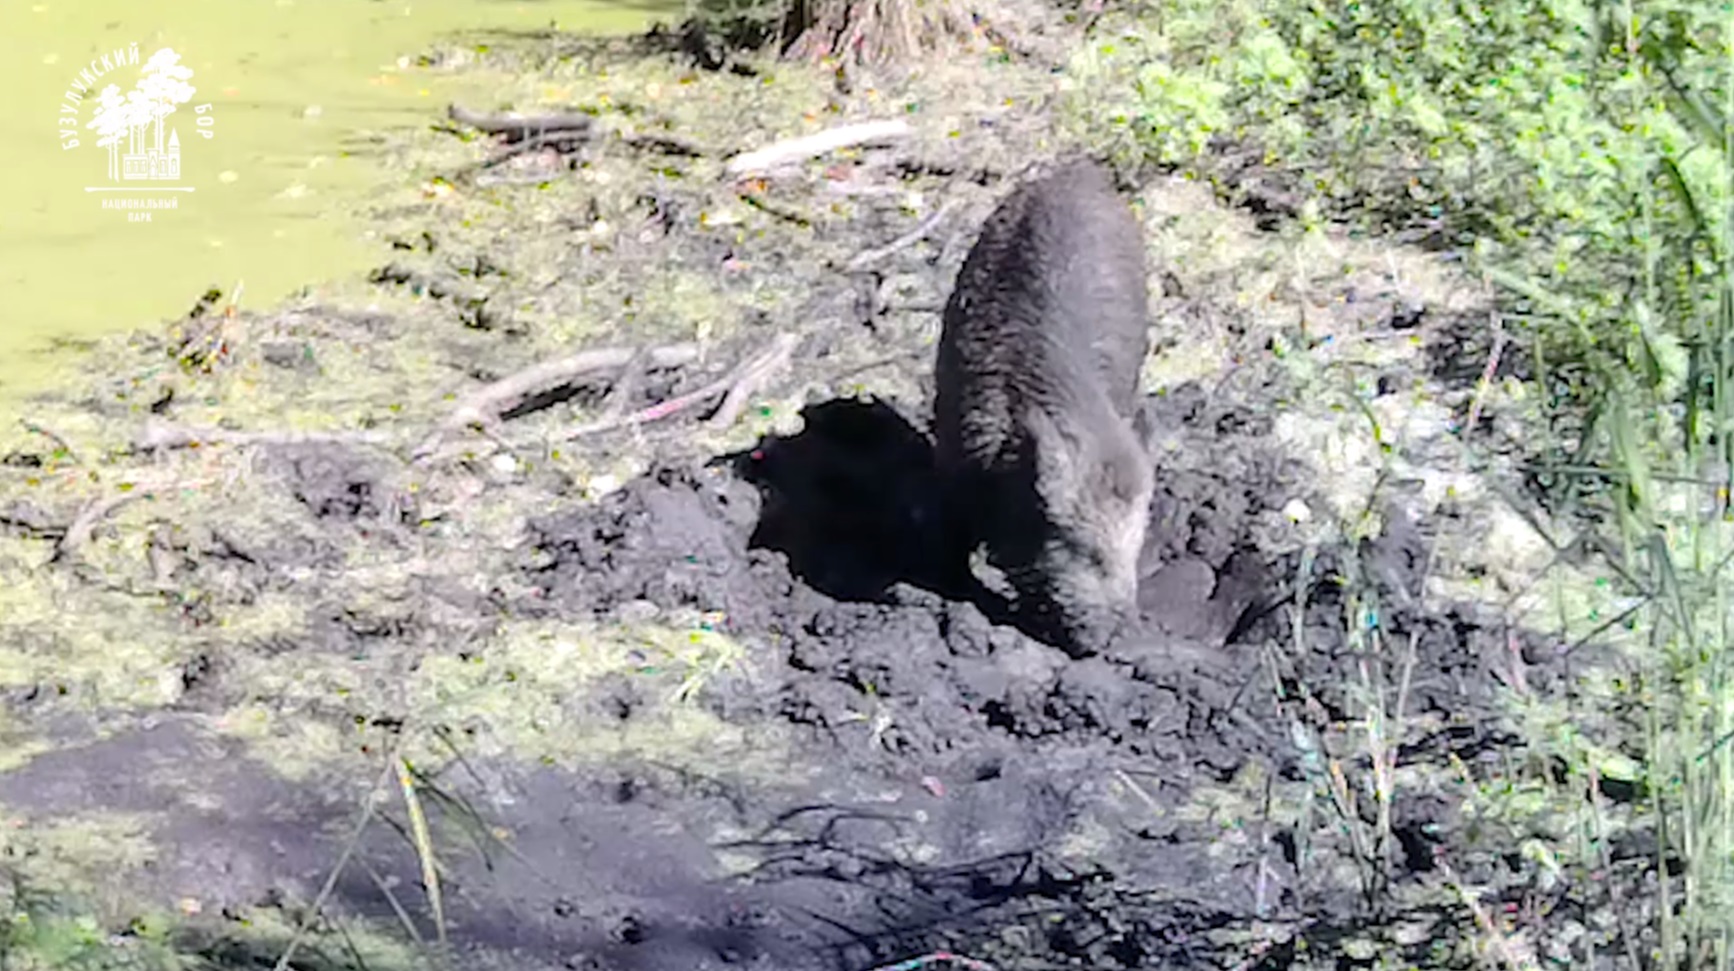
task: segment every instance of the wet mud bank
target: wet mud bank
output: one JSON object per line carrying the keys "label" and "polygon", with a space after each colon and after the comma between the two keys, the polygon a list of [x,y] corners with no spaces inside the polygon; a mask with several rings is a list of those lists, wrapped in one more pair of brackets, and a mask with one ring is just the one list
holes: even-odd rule
{"label": "wet mud bank", "polygon": [[[979,223],[1036,158],[1051,157],[1052,80],[1043,62],[990,58],[848,99],[823,72],[784,68],[776,79],[698,74],[676,56],[540,39],[484,56],[446,50],[429,61],[502,71],[502,98],[528,113],[578,105],[584,117],[529,151],[462,126],[405,134],[392,151],[406,181],[376,212],[387,252],[364,289],[250,313],[210,300],[171,330],[106,345],[88,386],[45,398],[8,440],[0,518],[9,601],[0,804],[14,824],[8,864],[54,908],[80,903],[111,921],[110,949],[146,953],[139,912],[173,911],[173,943],[219,967],[260,967],[296,940],[298,967],[417,967],[443,933],[458,967],[861,969],[951,951],[1003,967],[1356,966],[1356,954],[1441,967],[1472,964],[1476,922],[1453,887],[1472,881],[1489,901],[1528,899],[1518,835],[1462,812],[1477,767],[1527,758],[1504,697],[1516,672],[1529,693],[1564,690],[1555,644],[1437,576],[1499,577],[1515,568],[1473,539],[1487,495],[1429,487],[1451,470],[1443,423],[1413,418],[1461,406],[1468,391],[1434,377],[1478,299],[1423,256],[1336,239],[1303,293],[1288,284],[1298,245],[1178,179],[1122,172],[1150,236],[1155,345],[1142,396],[1162,448],[1139,582],[1140,634],[1084,660],[1028,638],[985,605],[946,598],[933,573],[932,349],[944,300]],[[738,131],[810,132],[896,113],[910,132],[765,172],[729,172]],[[1343,407],[1295,357],[1364,369],[1402,447],[1354,446]],[[1402,727],[1370,735],[1381,711]]]}

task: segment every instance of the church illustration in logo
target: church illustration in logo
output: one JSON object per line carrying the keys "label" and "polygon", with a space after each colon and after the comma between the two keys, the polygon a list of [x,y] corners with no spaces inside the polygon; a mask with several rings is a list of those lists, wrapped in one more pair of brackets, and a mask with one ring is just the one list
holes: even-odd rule
{"label": "church illustration in logo", "polygon": [[145,62],[137,85],[123,95],[116,84],[106,85],[97,96],[98,108],[86,127],[98,131],[97,146],[107,149],[109,180],[178,180],[181,176],[181,147],[178,131],[165,125],[178,106],[189,101],[196,90],[188,81],[193,73],[172,49],[158,51]]}
{"label": "church illustration in logo", "polygon": [[154,148],[142,153],[132,153],[122,157],[122,179],[156,179],[163,180],[178,179],[180,174],[180,149],[178,132],[171,129],[165,149],[160,151]]}

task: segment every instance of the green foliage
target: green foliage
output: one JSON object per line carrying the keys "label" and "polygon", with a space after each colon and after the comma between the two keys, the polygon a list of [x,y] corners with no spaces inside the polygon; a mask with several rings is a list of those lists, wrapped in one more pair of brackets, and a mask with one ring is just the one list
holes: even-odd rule
{"label": "green foliage", "polygon": [[[1682,879],[1655,881],[1655,966],[1702,966],[1728,950],[1734,900],[1734,689],[1728,670],[1729,488],[1734,455],[1734,239],[1728,217],[1734,174],[1734,55],[1727,6],[1704,0],[1633,0],[1609,5],[1570,0],[1391,0],[1385,3],[1159,0],[1114,38],[1096,42],[1072,64],[1074,120],[1115,152],[1226,181],[1251,171],[1337,219],[1465,251],[1501,290],[1503,316],[1521,331],[1542,396],[1546,433],[1525,444],[1550,481],[1553,501],[1581,504],[1615,530],[1610,558],[1624,595],[1640,602],[1626,709],[1642,711],[1643,766],[1598,757],[1621,746],[1564,722],[1529,739],[1538,749],[1556,752],[1587,779],[1631,776],[1648,795],[1644,806],[1660,844],[1686,868]],[[1588,727],[1595,717],[1578,711],[1572,721]]]}
{"label": "green foliage", "polygon": [[[1699,271],[1715,261],[1727,195],[1714,112],[1694,96],[1695,111],[1682,118],[1678,85],[1697,93],[1718,90],[1714,53],[1722,26],[1712,5],[1650,3],[1632,9],[1630,33],[1616,12],[1566,0],[1439,4],[1416,0],[1374,4],[1278,3],[1273,0],[1168,0],[1159,13],[1084,51],[1073,64],[1074,107],[1094,135],[1122,152],[1211,176],[1247,159],[1334,215],[1476,248],[1483,261],[1524,284],[1519,290],[1554,357],[1584,364],[1595,381],[1678,402],[1688,368],[1686,348],[1703,342],[1691,325],[1715,302]],[[1575,405],[1597,390],[1579,383],[1567,389]]]}
{"label": "green foliage", "polygon": [[706,37],[719,42],[726,48],[744,50],[756,49],[779,37],[791,6],[790,0],[685,0],[684,11],[686,22],[699,28]]}
{"label": "green foliage", "polygon": [[179,971],[189,964],[177,955],[169,940],[171,922],[163,915],[137,917],[123,933],[111,933],[97,917],[62,900],[31,890],[14,878],[4,895],[0,895],[0,967],[12,971],[45,971],[67,969],[150,971]]}

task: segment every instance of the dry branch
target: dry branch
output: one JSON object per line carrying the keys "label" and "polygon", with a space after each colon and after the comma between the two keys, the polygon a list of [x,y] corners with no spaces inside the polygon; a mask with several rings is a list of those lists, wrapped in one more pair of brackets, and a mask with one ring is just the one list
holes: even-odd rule
{"label": "dry branch", "polygon": [[506,142],[518,142],[532,137],[558,133],[589,133],[596,120],[588,114],[570,112],[524,117],[516,117],[501,115],[486,115],[470,111],[454,103],[448,106],[448,116],[455,122],[490,135],[501,136]]}
{"label": "dry branch", "polygon": [[633,133],[621,133],[618,137],[622,143],[636,149],[680,157],[695,158],[703,157],[707,154],[706,150],[692,143],[669,136],[655,134]]}
{"label": "dry branch", "polygon": [[[467,395],[438,427],[411,455],[418,461],[432,454],[446,435],[474,424],[490,430],[498,423],[500,414],[534,393],[595,371],[622,368],[632,363],[641,350],[632,348],[609,348],[589,351],[556,360],[539,363],[493,382]],[[651,349],[644,353],[644,365],[650,368],[668,368],[688,364],[698,358],[699,350],[695,343],[683,343]]]}
{"label": "dry branch", "polygon": [[[563,155],[570,154],[593,141],[599,133],[595,118],[587,114],[571,112],[523,117],[500,115],[484,115],[451,103],[448,107],[448,115],[453,121],[498,138],[507,147],[473,167],[479,171],[494,168],[514,158],[546,148]],[[688,158],[700,158],[707,154],[703,148],[670,135],[629,132],[619,132],[616,136],[621,143],[635,149]],[[491,180],[492,185],[508,180]],[[523,179],[532,183],[539,179]]]}
{"label": "dry branch", "polygon": [[139,499],[172,489],[208,485],[211,480],[205,478],[187,479],[170,478],[166,479],[148,479],[130,483],[131,488],[126,491],[94,499],[88,502],[74,519],[58,542],[48,563],[65,562],[75,557],[90,540],[97,526],[125,506]]}
{"label": "dry branch", "polygon": [[737,155],[726,164],[726,172],[733,177],[768,171],[789,163],[814,157],[849,146],[887,141],[908,136],[913,130],[904,120],[893,119],[845,125],[822,132],[780,141],[761,149]]}
{"label": "dry branch", "polygon": [[521,141],[513,142],[504,149],[478,164],[476,168],[480,170],[491,169],[515,158],[548,148],[561,155],[571,154],[590,141],[588,134],[569,132],[537,134]]}
{"label": "dry branch", "polygon": [[50,427],[28,419],[21,419],[20,424],[27,431],[47,438],[66,454],[67,458],[74,464],[81,464],[77,453],[67,439]]}
{"label": "dry branch", "polygon": [[621,369],[612,389],[608,393],[604,403],[603,418],[614,418],[624,414],[632,397],[636,395],[648,369],[648,349],[641,348],[635,350],[631,358]]}
{"label": "dry branch", "polygon": [[498,138],[507,147],[474,166],[474,170],[483,171],[496,167],[514,158],[549,147],[561,155],[573,153],[595,137],[595,119],[588,114],[568,112],[522,117],[502,115],[486,115],[470,111],[454,103],[448,106],[448,115],[453,121]]}
{"label": "dry branch", "polygon": [[606,418],[586,424],[567,433],[563,439],[571,440],[623,427],[632,427],[663,419],[721,395],[725,399],[707,422],[708,428],[719,430],[732,424],[750,396],[762,388],[781,366],[786,365],[799,339],[796,334],[782,334],[773,340],[771,346],[743,362],[724,376],[698,389],[624,416]]}
{"label": "dry branch", "polygon": [[474,176],[473,183],[478,189],[494,186],[528,186],[546,184],[551,179],[547,170],[532,171],[527,174],[509,175],[495,175],[482,172],[485,166],[478,166],[477,171],[482,173]]}
{"label": "dry branch", "polygon": [[899,237],[883,247],[862,252],[850,261],[845,268],[849,272],[857,272],[874,263],[884,259],[924,239],[942,222],[955,206],[954,202],[948,201],[910,232]]}
{"label": "dry branch", "polygon": [[284,431],[248,432],[211,427],[191,427],[151,421],[134,441],[131,449],[136,453],[219,444],[239,445],[284,445],[332,443],[387,444],[390,437],[382,433],[356,431],[350,432]]}

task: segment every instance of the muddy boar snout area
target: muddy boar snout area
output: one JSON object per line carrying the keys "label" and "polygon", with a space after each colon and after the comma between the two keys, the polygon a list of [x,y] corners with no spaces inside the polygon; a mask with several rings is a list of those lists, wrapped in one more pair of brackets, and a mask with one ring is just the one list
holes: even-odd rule
{"label": "muddy boar snout area", "polygon": [[[1057,646],[1065,637],[1053,603],[1023,605],[974,577],[961,580],[948,567],[942,486],[927,437],[887,403],[875,400],[835,399],[807,407],[802,432],[788,437],[769,436],[754,447],[716,461],[756,487],[762,504],[749,541],[751,548],[782,552],[793,576],[829,598],[860,603],[894,603],[900,588],[914,588],[977,610],[992,624],[1009,626],[1046,645]],[[1173,552],[1175,522],[1187,500],[1174,492],[1175,483],[1157,471],[1158,494],[1151,502],[1151,520],[1140,561],[1137,603],[1131,614],[1105,612],[1095,625],[1116,635],[1097,639],[1134,652],[1155,649],[1165,638],[1224,639],[1258,603],[1259,582],[1247,579],[1248,558],[1214,565],[1194,555]],[[1040,522],[1020,523],[1039,544]],[[1219,566],[1229,576],[1219,582]]]}

